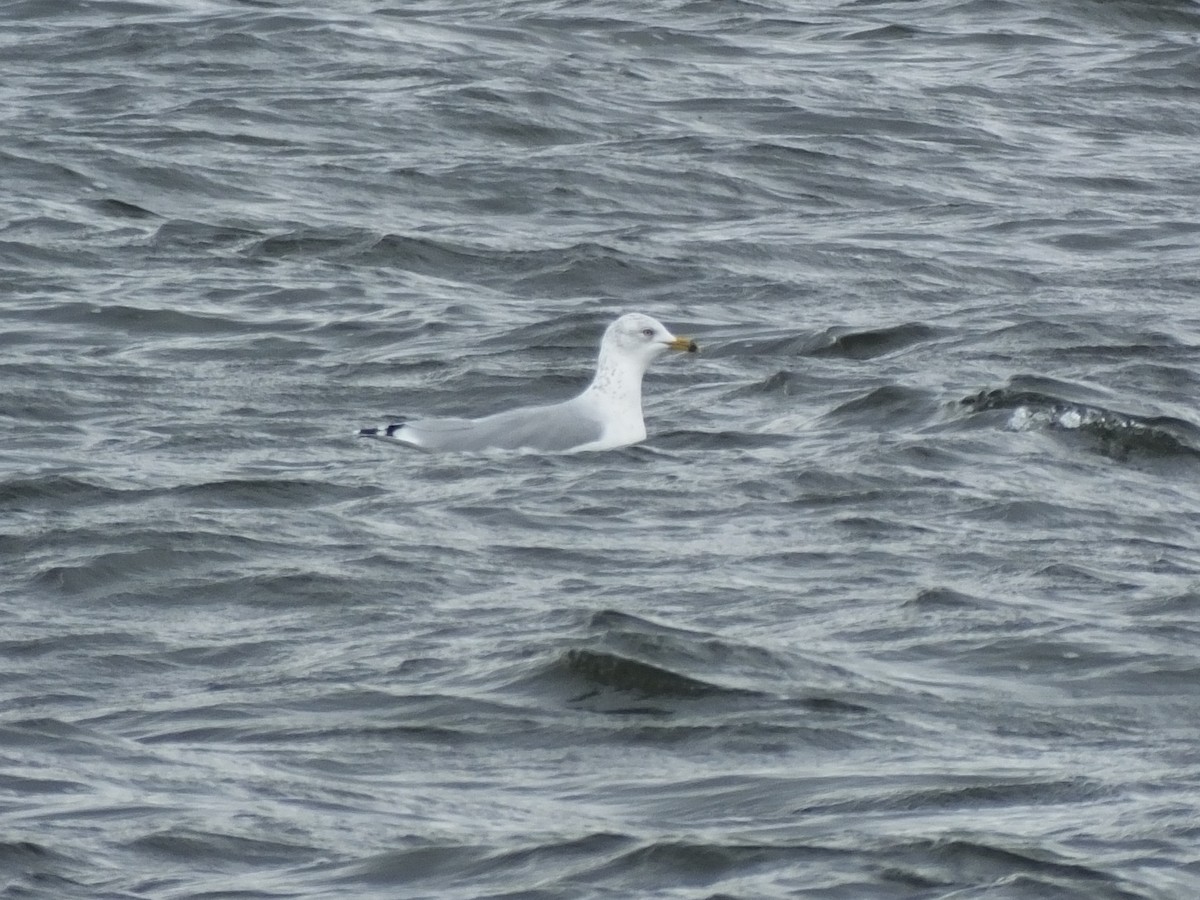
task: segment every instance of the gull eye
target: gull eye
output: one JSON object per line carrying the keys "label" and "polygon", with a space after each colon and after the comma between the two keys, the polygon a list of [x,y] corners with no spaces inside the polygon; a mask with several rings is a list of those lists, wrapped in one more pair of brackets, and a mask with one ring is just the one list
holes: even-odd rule
{"label": "gull eye", "polygon": [[642,330],[643,337],[644,336],[651,339],[654,335],[654,329],[650,328],[646,328]]}

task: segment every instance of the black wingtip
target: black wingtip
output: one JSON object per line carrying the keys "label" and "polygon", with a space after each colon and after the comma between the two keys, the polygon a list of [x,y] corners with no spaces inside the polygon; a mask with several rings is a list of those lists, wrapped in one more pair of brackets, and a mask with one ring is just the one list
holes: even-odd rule
{"label": "black wingtip", "polygon": [[389,425],[384,428],[364,428],[359,430],[357,434],[360,436],[385,437],[393,437],[398,430],[404,427],[405,422],[398,422]]}

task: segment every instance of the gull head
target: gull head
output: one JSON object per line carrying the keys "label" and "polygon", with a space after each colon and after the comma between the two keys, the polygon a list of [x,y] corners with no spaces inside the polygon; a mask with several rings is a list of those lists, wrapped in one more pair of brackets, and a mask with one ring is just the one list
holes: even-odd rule
{"label": "gull head", "polygon": [[607,350],[625,358],[638,361],[643,371],[656,356],[667,350],[694,352],[698,350],[697,344],[689,338],[675,336],[660,322],[645,314],[631,313],[622,316],[612,323],[605,332],[601,345],[602,353]]}

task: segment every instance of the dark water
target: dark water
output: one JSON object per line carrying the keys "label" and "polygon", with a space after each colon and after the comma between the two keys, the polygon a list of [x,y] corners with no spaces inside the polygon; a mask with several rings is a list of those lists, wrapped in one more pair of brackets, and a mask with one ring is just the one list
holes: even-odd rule
{"label": "dark water", "polygon": [[[1,314],[0,895],[15,898],[1196,898],[1200,889],[1200,8],[1192,2],[667,3],[110,2],[7,2],[0,36]],[[587,380],[602,326],[628,310],[649,312],[704,345],[698,358],[661,360],[647,377],[648,442],[622,451],[570,456],[427,456],[352,434],[399,413],[473,413],[568,396]]]}

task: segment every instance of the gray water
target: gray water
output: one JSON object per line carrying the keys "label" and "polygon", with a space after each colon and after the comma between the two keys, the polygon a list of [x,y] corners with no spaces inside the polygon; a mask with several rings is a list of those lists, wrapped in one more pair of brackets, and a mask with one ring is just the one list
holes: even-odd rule
{"label": "gray water", "polygon": [[[1190,2],[683,2],[317,3],[8,1],[0,34],[0,416],[0,896],[18,898],[1196,898],[1200,893],[1200,6]],[[575,455],[432,455],[353,435],[402,414],[476,414],[568,397],[588,381],[602,328],[622,311],[643,311],[701,342],[701,354],[658,361],[645,380],[648,441],[625,450]]]}

